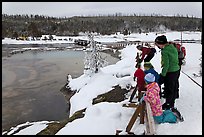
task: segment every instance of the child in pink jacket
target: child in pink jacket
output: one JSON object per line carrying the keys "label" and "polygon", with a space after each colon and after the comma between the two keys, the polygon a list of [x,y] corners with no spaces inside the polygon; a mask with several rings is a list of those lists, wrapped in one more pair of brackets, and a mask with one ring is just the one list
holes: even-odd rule
{"label": "child in pink jacket", "polygon": [[155,76],[153,74],[149,73],[145,75],[144,79],[147,85],[146,86],[146,91],[145,95],[141,98],[140,102],[142,102],[144,100],[149,102],[151,107],[152,112],[154,119],[156,122],[157,123],[167,123],[165,122],[172,123],[176,123],[177,119],[173,112],[171,110],[167,110],[163,111],[162,108],[162,104],[161,104],[159,92],[160,92],[160,88],[156,82],[155,81]]}

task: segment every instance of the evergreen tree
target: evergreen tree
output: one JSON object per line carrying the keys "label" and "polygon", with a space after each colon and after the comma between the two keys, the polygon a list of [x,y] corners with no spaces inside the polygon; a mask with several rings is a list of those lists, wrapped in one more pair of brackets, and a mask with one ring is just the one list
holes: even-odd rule
{"label": "evergreen tree", "polygon": [[36,37],[42,36],[41,35],[40,31],[39,31],[36,23],[32,22],[31,22],[28,27],[28,31],[29,31],[31,36]]}

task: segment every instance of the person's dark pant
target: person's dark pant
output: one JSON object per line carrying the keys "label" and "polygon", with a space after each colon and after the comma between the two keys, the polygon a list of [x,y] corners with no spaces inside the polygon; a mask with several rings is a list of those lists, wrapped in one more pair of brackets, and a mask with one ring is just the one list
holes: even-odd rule
{"label": "person's dark pant", "polygon": [[150,62],[150,61],[154,56],[155,53],[152,53],[148,54],[144,60],[144,62]]}
{"label": "person's dark pant", "polygon": [[181,68],[180,67],[179,72],[177,82],[177,89],[176,98],[179,98],[179,80]]}
{"label": "person's dark pant", "polygon": [[175,72],[168,72],[165,77],[164,82],[164,88],[165,86],[164,91],[165,89],[164,93],[165,91],[166,100],[165,105],[168,105],[168,108],[172,108],[174,107],[175,99],[177,98],[178,94],[179,84],[178,79],[180,74],[180,70],[179,70]]}
{"label": "person's dark pant", "polygon": [[[179,97],[179,81],[180,73],[181,69],[179,69],[179,73],[177,81],[177,85],[176,88],[177,86],[176,96],[177,100]],[[160,90],[161,88],[160,92],[160,96],[164,98],[166,98],[167,94],[166,96],[165,90],[166,92],[165,88],[164,86],[163,91],[163,93],[161,87]]]}

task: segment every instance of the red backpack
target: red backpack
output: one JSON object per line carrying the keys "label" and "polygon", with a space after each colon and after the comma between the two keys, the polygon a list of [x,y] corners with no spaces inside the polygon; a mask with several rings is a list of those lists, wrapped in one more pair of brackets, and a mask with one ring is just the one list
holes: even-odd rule
{"label": "red backpack", "polygon": [[175,45],[178,51],[178,58],[180,59],[184,59],[186,55],[186,51],[185,47],[178,43],[173,44]]}
{"label": "red backpack", "polygon": [[169,42],[169,44],[171,44],[175,46],[177,48],[178,54],[179,66],[187,64],[186,63],[185,59],[186,53],[186,48],[180,44],[178,43],[173,42]]}
{"label": "red backpack", "polygon": [[173,44],[177,49],[178,53],[178,57],[181,61],[182,60],[185,58],[186,54],[186,48],[180,44],[178,43],[173,42],[169,42],[169,44]]}

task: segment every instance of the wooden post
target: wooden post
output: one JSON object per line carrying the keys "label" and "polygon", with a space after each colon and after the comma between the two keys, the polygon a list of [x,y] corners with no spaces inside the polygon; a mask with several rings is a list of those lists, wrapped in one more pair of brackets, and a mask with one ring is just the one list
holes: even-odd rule
{"label": "wooden post", "polygon": [[138,107],[138,104],[132,103],[128,103],[130,104],[123,104],[123,107],[127,107],[136,108]]}
{"label": "wooden post", "polygon": [[142,105],[140,104],[135,111],[128,124],[126,128],[126,132],[130,132],[130,131],[134,124],[138,116],[141,111],[142,107]]}
{"label": "wooden post", "polygon": [[156,133],[155,127],[155,123],[153,117],[150,105],[148,101],[145,101],[146,107],[146,133],[144,134],[149,135],[155,135]]}
{"label": "wooden post", "polygon": [[[126,132],[130,135],[134,135],[134,132],[130,132],[138,116],[140,117],[140,124],[142,124],[146,123],[146,128],[145,135],[155,135],[156,133],[155,127],[155,123],[153,117],[153,116],[149,102],[145,101],[146,102],[142,102],[142,104],[136,104],[132,103],[128,104],[123,104],[123,107],[129,107],[136,108],[136,109],[128,124],[126,128]],[[116,135],[119,135],[120,132],[122,132],[122,130],[116,130]]]}
{"label": "wooden post", "polygon": [[140,114],[140,124],[144,124],[144,120],[145,110],[145,102],[142,102],[141,106],[142,104],[142,106]]}

